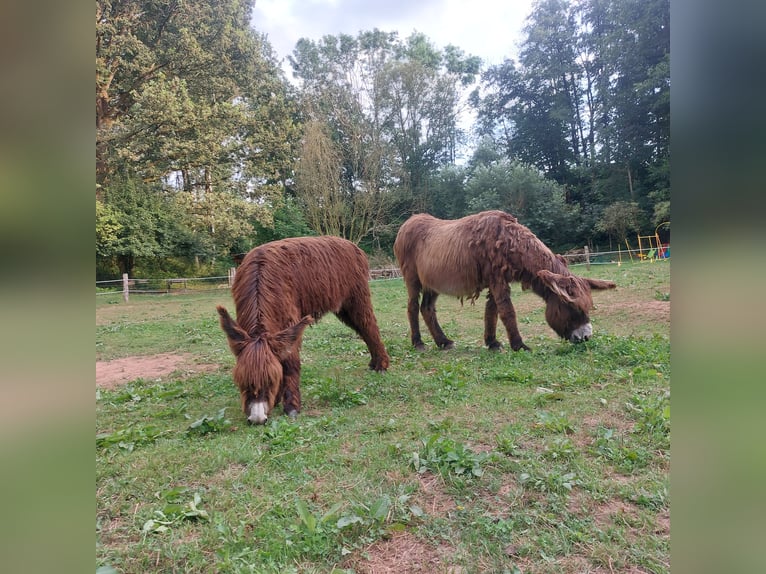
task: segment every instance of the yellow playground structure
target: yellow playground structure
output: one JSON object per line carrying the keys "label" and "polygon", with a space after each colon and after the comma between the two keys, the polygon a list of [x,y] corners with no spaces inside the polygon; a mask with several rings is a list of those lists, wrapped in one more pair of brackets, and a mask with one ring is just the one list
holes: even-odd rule
{"label": "yellow playground structure", "polygon": [[633,261],[633,253],[636,252],[637,257],[643,261],[649,261],[653,262],[658,259],[670,259],[670,222],[663,222],[656,227],[653,235],[637,235],[638,251],[632,249],[627,239],[625,240],[629,256]]}

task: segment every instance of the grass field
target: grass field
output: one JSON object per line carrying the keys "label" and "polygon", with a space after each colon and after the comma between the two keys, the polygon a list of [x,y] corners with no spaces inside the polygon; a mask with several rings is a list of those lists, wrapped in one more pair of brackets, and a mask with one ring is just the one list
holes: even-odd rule
{"label": "grass field", "polygon": [[[425,353],[410,347],[405,311],[406,295],[401,279],[371,283],[375,310],[392,363],[385,375],[368,371],[366,346],[331,314],[305,332],[302,354],[303,413],[293,422],[278,409],[265,426],[247,426],[230,373],[234,362],[217,321],[216,303],[234,309],[228,291],[185,295],[134,296],[125,304],[117,295],[96,298],[96,357],[101,361],[166,353],[189,353],[198,364],[159,378],[142,378],[96,391],[97,570],[123,572],[404,573],[408,572],[497,573],[669,572],[670,360],[670,261],[592,267],[588,275],[617,282],[617,290],[594,293],[593,339],[578,346],[559,340],[545,322],[543,300],[512,285],[521,334],[533,351],[492,353],[482,347],[483,298],[473,306],[442,296],[437,306],[443,329],[458,345],[451,351],[438,351],[424,329]],[[503,329],[498,336],[508,346]]]}

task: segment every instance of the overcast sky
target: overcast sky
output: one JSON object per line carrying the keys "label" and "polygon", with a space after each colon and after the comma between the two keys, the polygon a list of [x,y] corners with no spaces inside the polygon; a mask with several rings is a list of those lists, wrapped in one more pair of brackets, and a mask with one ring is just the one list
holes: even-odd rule
{"label": "overcast sky", "polygon": [[303,37],[318,41],[325,35],[347,34],[356,37],[360,31],[379,29],[386,32],[397,31],[401,39],[407,38],[414,30],[425,34],[438,49],[452,43],[467,54],[481,57],[487,66],[501,63],[505,57],[516,58],[525,19],[530,12],[533,0],[272,0],[256,0],[252,21],[255,29],[267,35],[279,58],[284,60],[283,68],[289,69],[286,57],[291,54],[298,40]]}

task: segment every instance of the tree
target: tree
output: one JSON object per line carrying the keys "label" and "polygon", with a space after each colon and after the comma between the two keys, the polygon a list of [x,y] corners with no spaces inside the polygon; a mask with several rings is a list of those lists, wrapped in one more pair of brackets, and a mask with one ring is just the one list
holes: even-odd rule
{"label": "tree", "polygon": [[341,164],[340,180],[347,203],[351,206],[361,200],[379,201],[381,218],[368,229],[374,235],[386,226],[390,202],[406,199],[409,203],[405,211],[432,207],[428,192],[432,174],[440,167],[454,161],[461,134],[457,126],[457,118],[463,90],[477,77],[480,61],[451,46],[438,51],[423,34],[415,33],[402,42],[396,34],[375,30],[361,33],[355,38],[347,35],[325,36],[319,43],[301,38],[290,59],[295,75],[301,82],[306,116],[327,126],[327,135],[336,144]]}
{"label": "tree", "polygon": [[631,201],[645,202],[652,191],[669,186],[669,178],[662,182],[656,178],[657,168],[669,161],[670,91],[670,59],[669,0],[630,0],[619,2],[612,0],[588,0],[582,4],[582,19],[589,32],[582,41],[592,50],[597,99],[595,108],[597,157],[600,163],[616,173],[623,179]]}
{"label": "tree", "polygon": [[463,93],[478,75],[481,60],[474,56],[466,56],[459,48],[449,45],[443,51],[436,49],[424,34],[414,33],[402,44],[398,46],[396,55],[382,71],[381,117],[383,126],[396,152],[396,169],[393,175],[399,180],[404,191],[411,194],[414,200],[414,210],[427,210],[433,207],[428,186],[430,175],[441,166],[455,162],[457,146],[462,142],[463,135],[457,125]]}
{"label": "tree", "polygon": [[[96,14],[96,59],[97,197],[106,204],[121,193],[110,193],[112,187],[127,181],[149,183],[148,189],[182,209],[187,228],[194,236],[197,252],[189,254],[192,259],[217,257],[252,232],[254,219],[268,225],[291,177],[299,130],[292,98],[275,56],[265,39],[249,27],[253,0],[224,0],[213,3],[201,0],[98,0]],[[135,239],[136,247],[144,243],[144,239]]]}
{"label": "tree", "polygon": [[439,218],[450,219],[460,218],[467,213],[467,201],[465,184],[468,171],[464,166],[447,165],[440,168],[436,173],[432,175],[429,183],[431,202],[429,213]]}
{"label": "tree", "polygon": [[343,157],[340,149],[331,138],[328,127],[317,120],[311,120],[306,125],[300,160],[296,169],[295,180],[296,195],[303,207],[307,223],[315,233],[325,235],[334,235],[346,238],[357,244],[373,230],[385,208],[385,203],[377,191],[366,188],[363,182],[358,182],[351,191],[343,182]]}
{"label": "tree", "polygon": [[555,182],[546,178],[537,168],[515,161],[503,159],[498,161],[477,166],[469,177],[465,185],[468,206],[471,212],[492,209],[499,209],[512,214],[528,227],[545,243],[554,247],[561,247],[580,244],[579,207],[566,204],[564,189]]}
{"label": "tree", "polygon": [[608,233],[610,237],[616,237],[620,244],[625,243],[629,231],[636,232],[640,230],[642,226],[644,216],[643,212],[636,202],[630,202],[620,201],[612,204],[605,208],[601,218],[597,221],[596,226],[597,230]]}
{"label": "tree", "polygon": [[566,188],[567,203],[578,203],[586,215],[599,213],[613,201],[636,202],[646,214],[656,211],[658,216],[669,211],[669,52],[669,0],[584,0],[577,2],[543,0],[536,4],[527,21],[519,62],[509,60],[484,72],[482,88],[472,99],[477,108],[480,133],[491,137],[504,148],[506,156],[534,165]]}
{"label": "tree", "polygon": [[96,252],[97,256],[108,257],[119,238],[119,234],[122,229],[119,219],[118,213],[110,206],[97,199],[96,202]]}
{"label": "tree", "polygon": [[[97,255],[102,259],[115,261],[120,272],[133,276],[137,261],[161,258],[183,251],[185,247],[198,251],[204,248],[184,224],[184,214],[175,203],[172,197],[159,191],[156,184],[145,183],[131,178],[116,177],[105,192],[100,217],[97,221]],[[101,230],[101,243],[98,235]]]}
{"label": "tree", "polygon": [[[141,135],[157,141],[164,135],[172,140],[186,139],[186,150],[171,148],[162,151],[175,151],[170,160],[183,160],[182,150],[191,153],[191,160],[204,146],[192,146],[193,137],[201,135],[185,122],[192,103],[211,110],[197,113],[226,113],[226,107],[247,94],[248,89],[264,66],[262,39],[248,30],[253,1],[225,0],[213,3],[197,0],[178,2],[174,0],[96,0],[96,71],[97,182],[104,184],[120,158],[118,151]],[[149,154],[130,159],[143,160],[147,168],[163,154]],[[160,176],[163,166],[157,166]]]}
{"label": "tree", "polygon": [[344,215],[345,208],[340,187],[341,171],[341,158],[329,135],[325,126],[320,121],[309,121],[305,126],[303,144],[301,148],[300,160],[296,169],[296,194],[303,207],[309,226],[318,234],[344,237],[346,219]]}

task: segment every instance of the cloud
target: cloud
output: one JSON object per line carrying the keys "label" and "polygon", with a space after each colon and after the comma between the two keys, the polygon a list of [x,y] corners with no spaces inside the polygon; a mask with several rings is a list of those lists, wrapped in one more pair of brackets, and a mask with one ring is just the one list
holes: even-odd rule
{"label": "cloud", "polygon": [[411,0],[389,0],[384,2],[364,0],[256,0],[252,23],[255,29],[265,34],[281,59],[290,55],[300,37],[318,40],[327,35],[347,34],[355,37],[360,32],[377,28],[384,31],[396,31],[402,39],[416,31],[423,32],[438,48],[451,44],[462,49],[467,54],[480,56],[487,64],[498,64],[506,57],[515,57],[522,25],[531,8],[532,0],[471,0],[426,0],[415,2]]}

